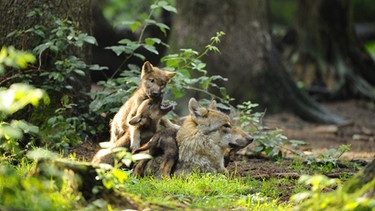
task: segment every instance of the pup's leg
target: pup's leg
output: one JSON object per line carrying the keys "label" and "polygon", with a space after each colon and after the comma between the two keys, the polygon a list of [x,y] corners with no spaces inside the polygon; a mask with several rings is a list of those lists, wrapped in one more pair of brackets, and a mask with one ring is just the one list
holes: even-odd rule
{"label": "pup's leg", "polygon": [[141,139],[140,134],[140,130],[138,128],[134,127],[130,127],[129,130],[130,128],[130,147],[131,151],[138,149],[140,146]]}
{"label": "pup's leg", "polygon": [[166,158],[162,163],[160,167],[160,174],[163,178],[164,177],[170,178],[171,172],[174,165],[176,161],[175,158],[171,159],[172,158]]}
{"label": "pup's leg", "polygon": [[[158,134],[154,134],[156,135],[150,139],[151,140],[147,142],[147,143],[140,147],[132,151],[133,155],[134,154],[138,153],[142,151],[149,150],[152,152],[156,150],[153,148],[156,148],[158,144],[159,140],[159,138],[160,138]],[[152,156],[156,154],[154,154],[150,153]]]}
{"label": "pup's leg", "polygon": [[163,118],[160,119],[160,125],[166,128],[173,128],[177,130],[179,130],[181,126],[173,123],[169,120],[163,117]]}
{"label": "pup's leg", "polygon": [[142,160],[137,163],[134,169],[133,174],[134,177],[143,177],[145,173],[145,168],[147,164],[147,162],[150,160],[146,159],[144,160]]}

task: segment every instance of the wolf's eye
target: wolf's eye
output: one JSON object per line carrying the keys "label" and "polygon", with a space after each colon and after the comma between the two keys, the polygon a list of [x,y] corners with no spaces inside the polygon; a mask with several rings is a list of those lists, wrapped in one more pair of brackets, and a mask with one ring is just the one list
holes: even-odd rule
{"label": "wolf's eye", "polygon": [[155,81],[155,79],[150,79],[149,81],[152,83],[156,82]]}
{"label": "wolf's eye", "polygon": [[231,129],[232,126],[228,123],[224,124],[223,127],[227,129]]}

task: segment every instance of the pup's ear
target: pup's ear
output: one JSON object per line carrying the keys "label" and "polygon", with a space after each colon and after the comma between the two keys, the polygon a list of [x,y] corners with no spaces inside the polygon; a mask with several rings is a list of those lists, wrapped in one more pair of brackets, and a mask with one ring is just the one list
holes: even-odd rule
{"label": "pup's ear", "polygon": [[146,61],[143,65],[142,67],[141,78],[146,74],[148,74],[152,72],[153,72],[153,68],[154,68],[152,64],[148,61]]}
{"label": "pup's ear", "polygon": [[214,100],[213,99],[209,105],[209,109],[216,110],[217,110],[217,102]]}
{"label": "pup's ear", "polygon": [[140,124],[142,119],[141,116],[142,115],[137,115],[135,116],[131,119],[130,119],[128,123],[133,126],[136,126]]}
{"label": "pup's ear", "polygon": [[165,73],[168,81],[176,75],[176,72],[166,71],[164,70]]}
{"label": "pup's ear", "polygon": [[136,126],[141,124],[142,120],[142,114],[147,111],[148,107],[152,102],[152,100],[151,99],[147,99],[143,101],[139,106],[134,117],[131,118],[128,123],[131,125]]}
{"label": "pup's ear", "polygon": [[206,115],[207,115],[208,111],[207,109],[199,104],[195,98],[191,98],[189,101],[188,107],[189,107],[190,114],[194,117],[202,117]]}

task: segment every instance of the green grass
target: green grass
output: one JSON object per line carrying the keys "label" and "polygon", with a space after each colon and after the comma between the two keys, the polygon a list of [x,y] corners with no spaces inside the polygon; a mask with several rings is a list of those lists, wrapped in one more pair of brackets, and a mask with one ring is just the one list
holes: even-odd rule
{"label": "green grass", "polygon": [[[320,185],[318,192],[308,183],[289,178],[279,178],[257,179],[250,177],[236,177],[229,174],[202,174],[194,173],[185,177],[173,177],[169,179],[157,179],[152,177],[136,178],[129,176],[129,171],[123,171],[116,168],[106,172],[108,183],[113,191],[101,192],[105,195],[99,194],[92,198],[85,200],[80,192],[75,189],[65,176],[62,180],[43,177],[34,173],[36,164],[27,159],[21,159],[17,165],[12,165],[5,161],[0,161],[0,211],[4,208],[15,208],[33,210],[112,210],[128,208],[126,204],[126,198],[118,198],[118,196],[125,193],[136,197],[136,202],[142,202],[142,209],[147,206],[151,209],[172,210],[294,210],[292,209],[303,210],[305,206],[310,206],[310,202],[302,203],[301,197],[307,194],[312,200],[325,198],[329,196],[331,201],[335,201],[336,194],[322,196],[325,184]],[[295,160],[289,164],[284,161],[279,161],[280,165],[296,169],[302,174],[307,172],[302,162]],[[291,196],[302,192],[304,195],[299,195],[294,202],[289,200]],[[354,201],[356,206],[368,206],[358,203]],[[341,195],[341,200],[349,195]],[[323,197],[316,198],[317,193]],[[369,198],[368,204],[373,203]],[[335,206],[342,206],[336,202]]]}
{"label": "green grass", "polygon": [[6,164],[0,163],[0,205],[9,208],[17,208],[31,210],[66,210],[73,209],[77,206],[77,202],[81,199],[79,193],[77,194],[68,184],[64,184],[60,187],[57,186],[54,180],[50,179],[43,179],[36,176],[31,176],[29,171],[33,168],[34,164],[28,164],[25,161],[16,167]]}
{"label": "green grass", "polygon": [[243,208],[257,210],[283,210],[287,208],[287,204],[278,202],[278,197],[281,190],[276,186],[277,180],[263,181],[259,181],[248,178],[233,178],[222,175],[202,174],[195,173],[184,178],[159,179],[149,178],[138,179],[127,187],[128,192],[141,195],[142,199],[158,205],[174,208],[182,207],[192,209],[239,209]]}

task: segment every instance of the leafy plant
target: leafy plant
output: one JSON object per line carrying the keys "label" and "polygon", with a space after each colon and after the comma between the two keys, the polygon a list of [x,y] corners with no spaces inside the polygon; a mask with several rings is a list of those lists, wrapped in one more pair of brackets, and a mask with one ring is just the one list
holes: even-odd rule
{"label": "leafy plant", "polygon": [[2,46],[2,48],[0,52],[0,74],[4,74],[5,72],[5,67],[11,67],[19,69],[23,69],[26,68],[29,63],[34,63],[36,59],[33,55],[27,52],[20,51],[16,50],[13,46],[8,47]]}
{"label": "leafy plant", "polygon": [[252,151],[258,154],[265,153],[267,157],[275,159],[280,158],[283,156],[282,152],[284,143],[288,138],[282,134],[282,129],[271,129],[267,128],[262,125],[262,119],[265,113],[261,112],[253,112],[253,108],[259,106],[249,101],[242,103],[237,106],[239,113],[239,119],[241,123],[241,127],[246,129],[251,132],[255,142],[257,146],[253,147]]}
{"label": "leafy plant", "polygon": [[341,145],[336,149],[332,148],[327,151],[329,152],[321,152],[314,155],[307,156],[303,156],[306,160],[308,165],[315,165],[319,166],[319,168],[325,172],[331,172],[333,168],[337,167],[340,157],[346,152],[350,151],[350,145]]}
{"label": "leafy plant", "polygon": [[83,199],[74,193],[68,183],[63,184],[62,188],[58,188],[51,180],[42,180],[39,178],[25,174],[21,174],[17,173],[16,168],[8,165],[0,164],[0,199],[1,209],[19,209],[42,210],[68,210],[73,209],[77,206],[77,202]]}
{"label": "leafy plant", "polygon": [[[93,193],[97,195],[103,187],[108,190],[122,190],[126,188],[133,180],[131,176],[131,170],[125,168],[129,167],[137,161],[143,159],[149,159],[152,157],[147,154],[137,154],[133,155],[132,153],[128,152],[126,148],[119,147],[112,149],[112,153],[114,153],[114,164],[113,166],[109,164],[101,163],[97,169],[98,176],[97,180],[102,180],[104,186],[97,186],[93,188]],[[108,142],[102,142],[101,145],[102,148],[107,148],[112,145]],[[110,145],[106,146],[107,143]]]}
{"label": "leafy plant", "polygon": [[[30,85],[18,83],[12,85],[8,88],[0,87],[0,141],[1,139],[0,150],[6,159],[14,156],[18,156],[20,152],[19,144],[24,134],[35,134],[39,132],[39,128],[23,120],[12,119],[9,123],[8,119],[11,115],[22,109],[26,106],[30,104],[37,107],[41,99],[45,104],[49,104],[49,99],[46,93],[42,89],[37,89]],[[35,61],[35,59],[32,54],[16,50],[12,47],[9,48],[3,47],[0,53],[0,67],[4,70],[6,65],[16,68],[25,68],[28,63]]]}
{"label": "leafy plant", "polygon": [[[375,180],[373,180],[364,186],[363,187],[359,187],[357,191],[351,193],[346,191],[340,180],[336,179],[329,179],[328,177],[321,175],[310,176],[304,175],[299,180],[300,184],[301,183],[312,186],[310,191],[301,192],[296,194],[291,197],[291,201],[295,202],[297,206],[296,206],[294,210],[371,210],[375,209],[375,201],[374,197],[366,197],[365,193],[369,191],[373,188],[375,184]],[[336,190],[331,192],[325,193],[327,188],[335,188]]]}
{"label": "leafy plant", "polygon": [[[219,75],[215,75],[209,76],[208,74],[209,72],[205,69],[206,65],[205,63],[201,61],[201,58],[206,55],[211,51],[218,53],[220,53],[219,49],[214,45],[220,42],[220,37],[226,34],[223,32],[217,32],[216,35],[211,38],[211,42],[206,46],[204,51],[200,53],[192,49],[181,49],[179,54],[171,54],[166,56],[162,58],[162,62],[165,62],[167,69],[172,70],[177,72],[176,76],[175,76],[171,82],[172,92],[177,99],[185,95],[188,90],[199,91],[197,92],[202,93],[213,99],[219,100],[223,103],[228,103],[232,100],[227,93],[225,87],[222,87],[215,83],[215,81],[226,81],[227,79]],[[213,94],[212,88],[216,89],[220,92],[222,96],[217,96]]]}
{"label": "leafy plant", "polygon": [[[42,11],[39,9],[35,9],[27,15],[31,18],[42,18],[46,20],[47,25],[36,25],[28,29],[14,31],[7,36],[22,36],[26,35],[35,39],[35,46],[33,50],[34,55],[38,58],[38,65],[30,68],[28,71],[13,74],[13,80],[26,81],[31,84],[41,87],[54,97],[49,107],[45,107],[33,110],[29,121],[40,125],[42,142],[46,143],[57,149],[67,150],[70,145],[74,145],[87,138],[93,133],[100,132],[100,126],[88,125],[87,122],[94,121],[95,116],[82,111],[85,109],[83,105],[88,104],[89,98],[88,94],[80,94],[80,98],[77,97],[80,91],[74,90],[73,84],[81,80],[80,77],[86,77],[86,69],[95,70],[102,70],[106,68],[95,65],[87,65],[83,60],[73,53],[84,49],[85,44],[96,44],[96,39],[89,35],[78,30],[78,23],[67,19],[62,19],[58,18],[52,14]],[[80,109],[81,111],[77,114]]]}

